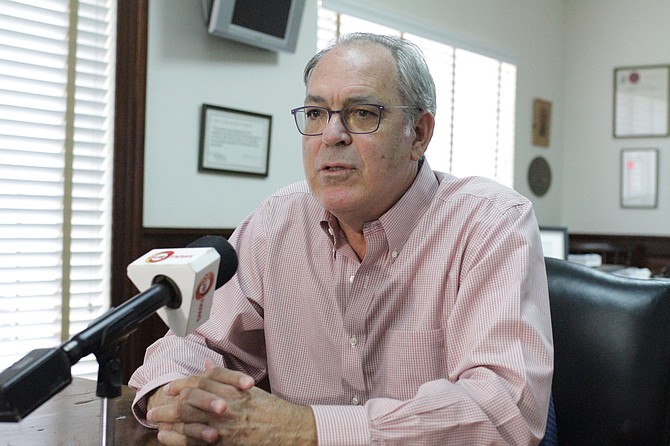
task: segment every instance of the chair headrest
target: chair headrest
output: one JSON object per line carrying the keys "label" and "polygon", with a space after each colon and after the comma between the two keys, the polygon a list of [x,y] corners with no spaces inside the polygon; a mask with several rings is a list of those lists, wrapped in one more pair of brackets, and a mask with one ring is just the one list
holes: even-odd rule
{"label": "chair headrest", "polygon": [[668,433],[668,415],[670,411],[670,280],[638,279],[618,276],[564,260],[545,258],[553,328],[555,363],[553,389],[554,400],[561,443],[586,445],[591,444],[625,445],[634,444],[667,444],[670,437]]}

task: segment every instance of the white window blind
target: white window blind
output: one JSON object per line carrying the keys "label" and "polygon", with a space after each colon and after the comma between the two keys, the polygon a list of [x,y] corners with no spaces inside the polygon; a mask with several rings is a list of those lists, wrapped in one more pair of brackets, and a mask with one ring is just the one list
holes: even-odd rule
{"label": "white window blind", "polygon": [[435,133],[426,155],[432,168],[459,176],[479,175],[492,179],[513,188],[514,164],[514,137],[516,81],[516,65],[406,32],[349,15],[344,14],[319,6],[317,43],[318,49],[324,48],[328,42],[342,34],[359,31],[401,36],[410,40],[421,48],[434,78],[437,94],[437,108]]}
{"label": "white window blind", "polygon": [[[34,0],[30,2],[3,0],[0,4],[0,370],[4,370],[33,349],[57,346],[84,328],[110,306],[111,206],[115,22],[116,18],[115,0]],[[73,375],[95,377],[98,364],[90,354],[73,368]]]}

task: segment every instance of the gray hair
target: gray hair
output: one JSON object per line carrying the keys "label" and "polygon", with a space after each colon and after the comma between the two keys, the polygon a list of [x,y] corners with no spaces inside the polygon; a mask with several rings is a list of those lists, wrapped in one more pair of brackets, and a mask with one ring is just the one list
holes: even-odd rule
{"label": "gray hair", "polygon": [[436,95],[434,82],[422,52],[417,45],[403,38],[369,33],[350,33],[341,36],[315,55],[307,64],[304,71],[304,84],[307,85],[316,66],[325,54],[340,46],[361,43],[375,43],[383,46],[389,50],[395,60],[399,83],[398,92],[406,105],[412,106],[419,109],[408,109],[406,120],[409,130],[422,110],[436,114]]}

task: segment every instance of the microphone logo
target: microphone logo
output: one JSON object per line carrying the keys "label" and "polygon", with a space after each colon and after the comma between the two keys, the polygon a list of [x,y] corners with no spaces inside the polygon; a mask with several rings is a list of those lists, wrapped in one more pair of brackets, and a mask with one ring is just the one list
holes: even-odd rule
{"label": "microphone logo", "polygon": [[147,264],[148,263],[155,263],[160,262],[170,257],[174,254],[174,251],[163,251],[158,253],[154,254],[146,259]]}
{"label": "microphone logo", "polygon": [[210,271],[205,274],[197,288],[196,295],[196,299],[199,300],[203,299],[210,290],[215,282],[214,274]]}
{"label": "microphone logo", "polygon": [[197,313],[196,322],[200,322],[203,316],[203,313],[205,302],[204,298],[214,285],[216,279],[213,272],[209,271],[204,276],[200,282],[196,290],[195,297],[198,302],[198,306]]}

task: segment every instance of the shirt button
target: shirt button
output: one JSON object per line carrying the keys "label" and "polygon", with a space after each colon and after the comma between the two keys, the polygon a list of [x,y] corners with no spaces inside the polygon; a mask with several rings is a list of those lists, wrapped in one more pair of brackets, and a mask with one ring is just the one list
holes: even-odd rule
{"label": "shirt button", "polygon": [[354,405],[358,405],[360,401],[359,400],[357,396],[354,396],[351,401],[351,404]]}
{"label": "shirt button", "polygon": [[328,233],[332,236],[334,235],[334,233],[333,229],[329,227],[328,229]]}
{"label": "shirt button", "polygon": [[351,275],[349,279],[350,283],[353,283],[354,281],[354,275]]}
{"label": "shirt button", "polygon": [[392,258],[396,258],[398,255],[398,253],[395,249],[391,254]]}
{"label": "shirt button", "polygon": [[349,340],[350,345],[353,347],[357,345],[358,341],[357,337],[354,335],[350,337]]}

